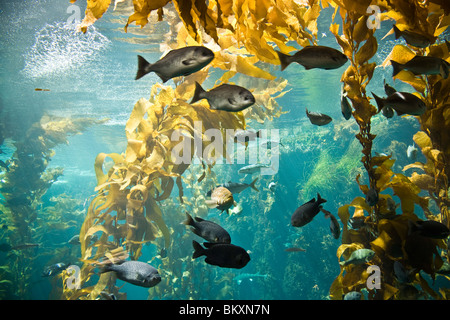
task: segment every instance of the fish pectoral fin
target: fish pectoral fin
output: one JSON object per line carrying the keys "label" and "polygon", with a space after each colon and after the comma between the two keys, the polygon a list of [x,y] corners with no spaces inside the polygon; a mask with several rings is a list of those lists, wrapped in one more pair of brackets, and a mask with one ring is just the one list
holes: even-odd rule
{"label": "fish pectoral fin", "polygon": [[212,200],[205,200],[205,204],[210,208],[217,208],[217,202]]}
{"label": "fish pectoral fin", "polygon": [[235,100],[232,98],[228,98],[228,102],[232,105],[236,104],[235,103]]}
{"label": "fish pectoral fin", "polygon": [[186,59],[182,61],[182,64],[188,66],[193,65],[195,63],[195,59]]}

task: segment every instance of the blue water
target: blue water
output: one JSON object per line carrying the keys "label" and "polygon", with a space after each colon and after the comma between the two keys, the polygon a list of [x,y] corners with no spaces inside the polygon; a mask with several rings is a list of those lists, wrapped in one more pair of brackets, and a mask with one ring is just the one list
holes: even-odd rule
{"label": "blue water", "polygon": [[[140,288],[117,279],[117,284],[129,299],[155,298],[174,299],[327,299],[330,286],[340,270],[336,256],[341,240],[333,238],[329,230],[329,221],[320,213],[311,223],[300,229],[290,226],[290,217],[297,207],[319,194],[328,201],[323,207],[336,215],[338,207],[362,195],[354,179],[359,172],[365,177],[361,161],[360,145],[353,137],[359,130],[353,119],[346,121],[340,111],[340,78],[345,67],[335,70],[305,70],[299,65],[292,65],[282,73],[273,67],[275,76],[287,79],[289,92],[277,101],[287,113],[263,125],[251,122],[255,128],[279,129],[282,144],[278,172],[272,176],[261,176],[256,185],[260,191],[246,190],[234,198],[242,207],[242,213],[229,216],[210,209],[207,217],[228,228],[234,243],[250,251],[251,261],[242,270],[224,269],[204,264],[203,259],[191,260],[193,240],[200,240],[168,212],[164,212],[167,225],[173,230],[174,245],[184,248],[187,259],[182,265],[183,271],[189,271],[190,289],[163,296],[153,294],[152,289]],[[15,294],[6,298],[27,299],[58,299],[58,287],[62,288],[61,279],[40,277],[45,266],[64,260],[76,263],[79,256],[79,247],[72,247],[66,243],[80,228],[96,184],[94,161],[98,153],[124,152],[127,144],[124,127],[134,105],[141,97],[149,98],[151,86],[160,80],[153,74],[140,81],[134,81],[136,69],[136,54],[143,52],[150,62],[160,58],[157,41],[133,34],[138,28],[130,27],[128,34],[123,34],[124,16],[119,16],[123,23],[116,23],[117,16],[108,13],[84,34],[73,32],[73,27],[67,25],[69,3],[56,0],[32,1],[9,1],[0,3],[0,102],[3,110],[1,115],[7,138],[1,147],[0,159],[6,162],[14,151],[14,142],[22,139],[27,129],[45,114],[63,117],[91,117],[108,121],[88,128],[81,135],[68,136],[68,143],[56,146],[48,168],[62,167],[65,171],[43,196],[40,211],[56,205],[55,199],[63,194],[75,200],[73,211],[66,214],[73,226],[63,230],[50,230],[40,238],[40,247],[36,249],[29,295],[23,296]],[[412,143],[412,136],[421,127],[413,117],[387,119],[378,114],[373,119],[372,133],[377,134],[373,151],[392,154],[396,161],[395,168],[398,173],[410,161],[406,156],[406,147]],[[236,172],[243,164],[217,166],[218,181],[230,181],[249,182],[258,175],[244,177]],[[338,48],[333,35],[328,30],[331,12],[326,11],[319,18],[319,44]],[[379,67],[366,91],[383,95],[383,79],[390,79],[391,69]],[[305,114],[305,108],[331,115],[333,122],[325,127],[311,126]],[[145,246],[140,261],[151,261],[156,268],[162,266],[157,242]],[[380,65],[395,43],[391,35],[381,42],[375,60]],[[349,159],[355,164],[346,172],[335,170],[335,165],[349,149]],[[231,279],[241,273],[269,275],[265,277],[250,277],[239,283]],[[392,27],[388,21],[376,34],[380,40]],[[285,248],[297,245],[307,251],[288,253]],[[171,270],[159,270],[163,278],[175,277]],[[315,168],[321,157],[327,159],[324,170]],[[0,264],[10,263],[6,254],[0,252]],[[175,186],[170,203],[177,203],[178,191]],[[276,192],[268,191],[268,184],[273,181],[277,183]],[[57,255],[39,254],[60,248]],[[399,82],[394,84],[398,90],[408,88]],[[49,92],[36,92],[35,88],[51,89]],[[0,235],[1,242],[7,241],[7,233]],[[76,2],[83,13],[85,4]],[[138,44],[126,41],[138,37]],[[425,161],[419,154],[417,161]],[[185,194],[189,195],[189,189],[185,186]],[[177,254],[169,248],[168,254]],[[161,26],[163,33],[167,26]]]}

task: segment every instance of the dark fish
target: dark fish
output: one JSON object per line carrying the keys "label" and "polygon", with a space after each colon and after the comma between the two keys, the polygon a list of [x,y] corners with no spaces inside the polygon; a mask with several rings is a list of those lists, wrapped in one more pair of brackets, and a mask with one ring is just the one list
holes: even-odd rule
{"label": "dark fish", "polygon": [[333,48],[324,46],[306,46],[301,50],[296,53],[292,56],[277,51],[278,56],[281,63],[281,71],[283,71],[287,66],[293,62],[296,62],[304,66],[306,70],[317,68],[328,70],[335,69],[340,67],[346,63],[348,59],[344,54],[337,50]]}
{"label": "dark fish", "polygon": [[30,243],[26,243],[14,246],[12,246],[6,243],[2,243],[4,244],[0,244],[0,251],[7,252],[13,250],[21,250],[26,249],[39,247],[39,244]]}
{"label": "dark fish", "polygon": [[226,210],[229,214],[228,210],[232,205],[236,205],[236,202],[234,201],[232,193],[226,188],[224,187],[217,187],[212,191],[211,195],[211,199],[205,201],[205,202],[209,208],[216,208],[220,210],[224,211]]}
{"label": "dark fish", "polygon": [[450,64],[444,60],[440,58],[428,56],[417,56],[417,55],[409,61],[404,64],[401,64],[395,61],[391,60],[391,63],[393,67],[393,77],[398,74],[402,70],[412,71],[411,72],[416,75],[441,75],[443,79],[447,79],[449,74],[449,68]]}
{"label": "dark fish", "polygon": [[297,247],[288,247],[290,248],[286,248],[285,251],[288,252],[306,252],[306,249],[301,248]]}
{"label": "dark fish", "polygon": [[209,264],[214,265],[225,268],[235,268],[239,269],[245,267],[250,260],[250,257],[246,251],[242,248],[238,246],[231,244],[220,244],[204,243],[206,249],[202,247],[199,243],[194,240],[193,243],[194,251],[193,255],[193,259],[197,258],[201,256],[206,256],[205,262]]}
{"label": "dark fish", "polygon": [[9,172],[9,168],[7,164],[2,160],[0,160],[0,167],[6,168],[4,169],[8,172]]}
{"label": "dark fish", "polygon": [[[250,184],[242,183],[238,183],[232,182],[230,181],[224,184],[216,186],[216,188],[220,187],[224,187],[228,189],[232,194],[237,194],[250,187],[256,191],[260,191],[255,187],[255,184],[258,179],[259,178],[255,178]],[[211,194],[212,190],[210,191],[208,191],[207,196],[211,196]]]}
{"label": "dark fish", "polygon": [[230,112],[234,112],[241,111],[249,107],[255,103],[255,99],[252,93],[248,90],[240,86],[227,84],[223,84],[213,89],[206,91],[196,81],[196,87],[193,98],[190,103],[192,104],[202,99],[206,99],[209,104],[211,109],[216,110],[221,110]]}
{"label": "dark fish", "polygon": [[69,266],[69,264],[61,263],[57,263],[46,267],[42,273],[42,275],[43,277],[54,276],[58,274],[64,270]]}
{"label": "dark fish", "polygon": [[408,114],[409,115],[422,115],[426,110],[426,104],[419,98],[413,94],[406,92],[396,92],[386,98],[381,98],[377,96],[372,92],[372,94],[376,101],[379,112],[385,107],[389,107],[395,110],[398,115]]}
{"label": "dark fish", "polygon": [[394,274],[398,281],[403,284],[407,283],[411,283],[414,279],[414,270],[408,270],[404,267],[402,263],[398,261],[394,261],[393,267],[394,271]]}
{"label": "dark fish", "polygon": [[182,223],[186,225],[192,226],[192,232],[208,241],[212,243],[231,243],[231,239],[229,233],[223,228],[219,225],[211,221],[205,220],[199,217],[196,217],[195,220],[186,212],[187,219]]}
{"label": "dark fish", "polygon": [[309,112],[307,108],[306,109],[306,114],[312,124],[320,126],[326,125],[332,121],[332,119],[330,116],[317,112]]}
{"label": "dark fish", "polygon": [[100,273],[110,272],[111,271],[115,272],[118,279],[122,280],[135,285],[143,287],[152,287],[158,284],[162,280],[156,268],[146,263],[138,261],[126,261],[119,264],[110,264],[106,265],[101,269]]}
{"label": "dark fish", "polygon": [[145,60],[142,56],[138,55],[138,70],[135,80],[139,79],[149,73],[154,72],[160,77],[163,83],[175,77],[186,76],[196,72],[200,70],[211,62],[214,58],[214,53],[208,48],[200,46],[187,46],[187,47],[176,49],[171,51],[158,61],[152,64]]}
{"label": "dark fish", "polygon": [[322,208],[320,210],[325,214],[325,218],[330,218],[330,225],[329,227],[332,234],[335,239],[338,239],[340,235],[340,227],[338,222],[335,216],[328,211]]}
{"label": "dark fish", "polygon": [[346,120],[349,120],[351,117],[352,113],[352,109],[348,100],[347,96],[342,93],[341,96],[341,112],[343,116]]}
{"label": "dark fish", "polygon": [[379,199],[378,193],[376,189],[372,188],[370,188],[367,193],[365,198],[365,202],[370,206],[373,206],[377,204]]}
{"label": "dark fish", "polygon": [[408,225],[409,223],[409,234],[416,233],[422,236],[435,239],[443,239],[447,238],[450,234],[450,230],[443,224],[437,221],[428,220],[424,221],[419,220],[414,222],[409,219]]}
{"label": "dark fish", "polygon": [[291,218],[291,222],[292,226],[297,227],[301,227],[312,221],[312,220],[319,212],[322,207],[321,204],[326,202],[326,200],[321,198],[319,192],[317,195],[317,200],[314,198],[308,202],[303,204],[295,210]]}
{"label": "dark fish", "polygon": [[394,23],[393,27],[395,35],[395,39],[398,39],[399,37],[403,37],[406,42],[410,45],[420,48],[425,48],[431,45],[435,40],[435,38],[434,37],[432,41],[426,36],[412,31],[404,30],[402,31],[397,28],[395,24]]}

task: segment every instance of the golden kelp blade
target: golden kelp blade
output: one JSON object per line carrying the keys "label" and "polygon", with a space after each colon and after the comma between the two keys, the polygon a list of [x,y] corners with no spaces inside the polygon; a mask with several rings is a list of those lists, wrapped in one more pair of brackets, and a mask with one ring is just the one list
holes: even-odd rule
{"label": "golden kelp blade", "polygon": [[148,18],[151,12],[154,10],[160,9],[166,5],[166,4],[172,0],[133,0],[134,10],[135,12],[129,17],[127,22],[125,26],[125,32],[127,32],[127,28],[131,23],[136,22],[136,25],[140,25],[142,29],[148,22]]}
{"label": "golden kelp blade", "polygon": [[107,10],[111,2],[111,0],[87,0],[87,7],[85,12],[85,16],[78,28],[80,30],[84,33],[87,31],[87,27],[88,27],[93,24],[96,20],[100,19]]}

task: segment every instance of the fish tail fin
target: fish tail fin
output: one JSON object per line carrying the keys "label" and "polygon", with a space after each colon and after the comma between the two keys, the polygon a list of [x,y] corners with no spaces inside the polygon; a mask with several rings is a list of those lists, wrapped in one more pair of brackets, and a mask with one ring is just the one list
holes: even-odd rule
{"label": "fish tail fin", "polygon": [[194,222],[192,216],[187,212],[185,212],[186,216],[186,220],[182,222],[182,224],[189,225],[193,225]]}
{"label": "fish tail fin", "polygon": [[148,68],[151,64],[144,58],[142,56],[138,55],[138,69],[135,80],[137,80],[149,73],[148,70]]}
{"label": "fish tail fin", "polygon": [[258,191],[258,192],[260,191],[256,188],[255,184],[258,179],[257,177],[256,179],[254,179],[250,185],[250,187],[256,191]]}
{"label": "fish tail fin", "polygon": [[382,98],[378,97],[377,95],[372,92],[373,97],[374,97],[378,107],[378,112],[380,112],[382,110],[384,106],[384,102]]}
{"label": "fish tail fin", "polygon": [[201,256],[205,255],[205,251],[206,251],[197,241],[193,240],[192,245],[193,243],[194,252],[192,258],[195,259]]}
{"label": "fish tail fin", "polygon": [[205,91],[197,81],[195,84],[195,87],[196,85],[194,95],[190,103],[191,104],[192,104],[204,98],[202,96]]}
{"label": "fish tail fin", "polygon": [[319,204],[327,202],[328,201],[322,198],[321,197],[319,193],[317,193],[317,201]]}
{"label": "fish tail fin", "polygon": [[281,71],[283,71],[291,62],[291,56],[283,53],[279,51],[276,51],[278,55],[281,65]]}
{"label": "fish tail fin", "polygon": [[397,39],[402,35],[400,30],[397,28],[395,24],[393,26],[395,37],[395,39]]}
{"label": "fish tail fin", "polygon": [[395,61],[391,60],[390,61],[393,68],[393,72],[392,77],[396,76],[402,69],[402,65],[399,63]]}

